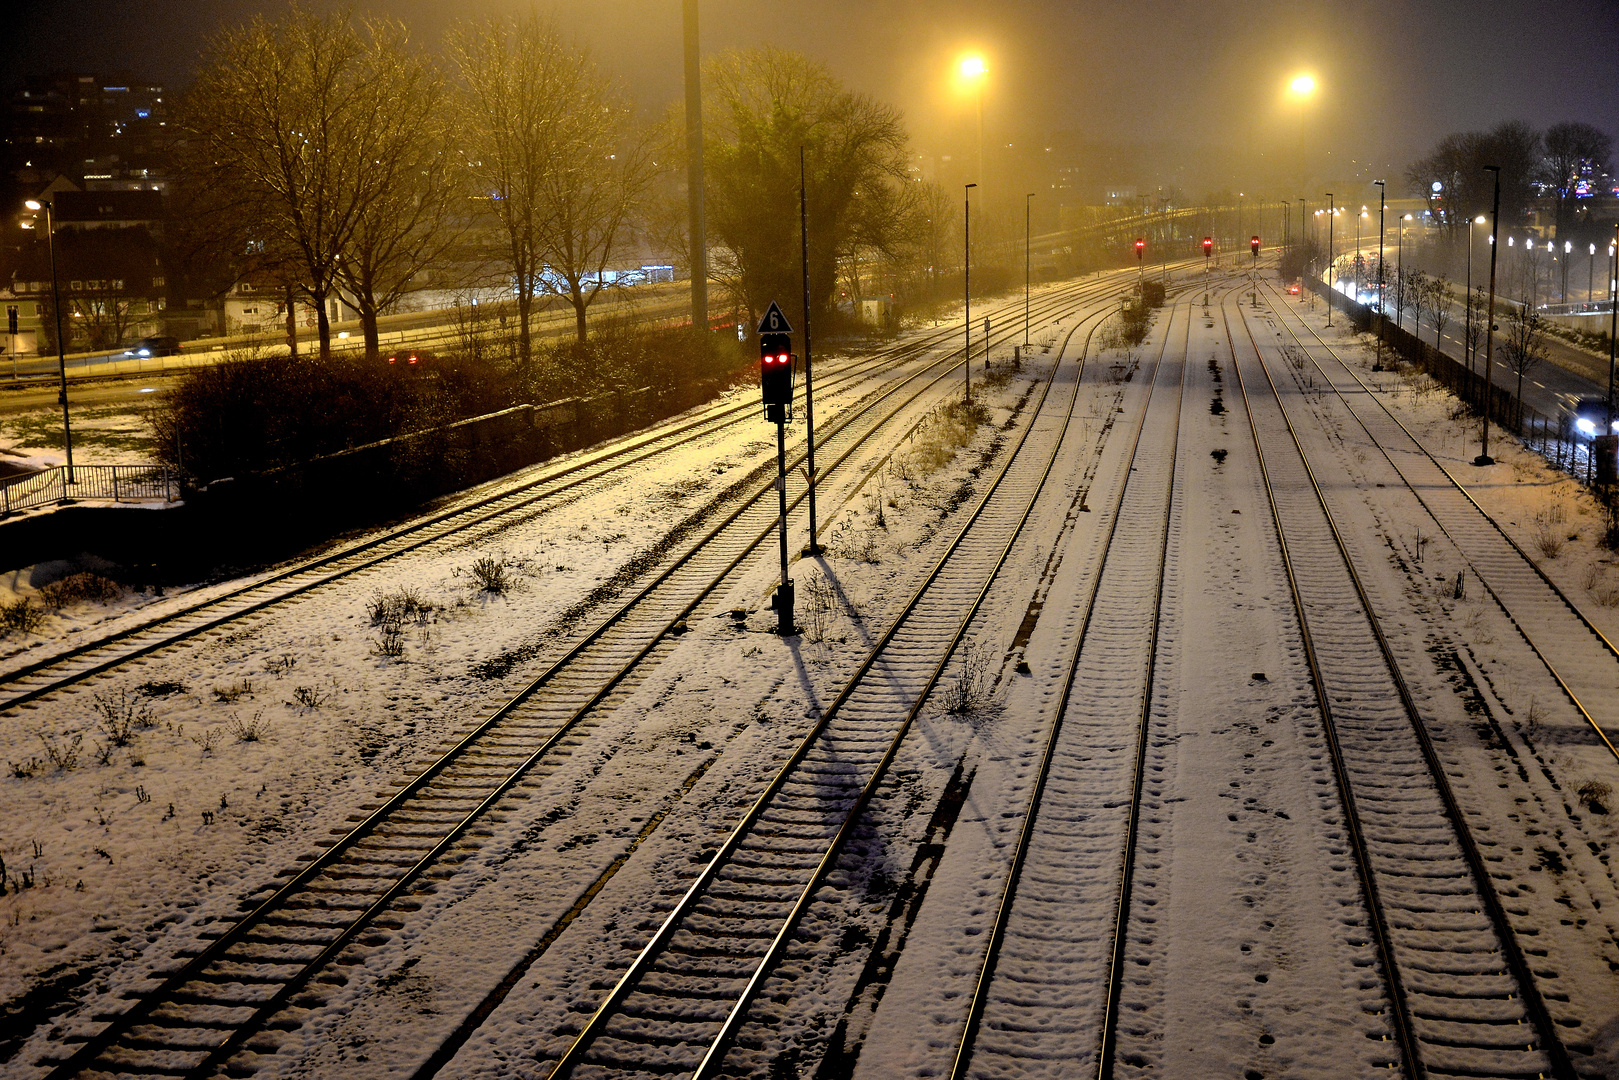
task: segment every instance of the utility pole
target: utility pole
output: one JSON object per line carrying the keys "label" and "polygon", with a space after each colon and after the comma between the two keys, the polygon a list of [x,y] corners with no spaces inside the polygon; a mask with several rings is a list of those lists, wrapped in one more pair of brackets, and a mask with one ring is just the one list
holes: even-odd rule
{"label": "utility pole", "polygon": [[811,294],[809,272],[807,217],[807,189],[805,175],[804,149],[800,147],[800,207],[803,292],[804,354],[804,368],[806,387],[805,405],[807,432],[807,474],[809,523],[808,542],[803,550],[803,555],[812,557],[821,554],[822,549],[818,542],[816,511],[816,488],[815,443],[813,419],[813,392],[810,323]]}
{"label": "utility pole", "polygon": [[1615,375],[1616,337],[1619,333],[1619,225],[1615,225],[1615,244],[1609,249],[1615,253],[1613,276],[1611,280],[1612,304],[1610,312],[1610,367],[1608,384],[1606,413],[1607,427],[1603,434],[1593,445],[1600,444],[1598,474],[1605,488],[1611,488],[1614,473],[1619,464],[1616,460],[1616,452],[1619,448],[1619,437],[1614,434],[1615,408]]}
{"label": "utility pole", "polygon": [[688,217],[691,275],[692,326],[694,331],[706,332],[708,328],[706,233],[704,201],[703,149],[699,36],[699,0],[683,0],[686,136],[687,147]]}
{"label": "utility pole", "polygon": [[1026,350],[1029,346],[1030,299],[1030,210],[1034,193],[1026,193],[1025,233],[1025,340],[1023,345]]}
{"label": "utility pole", "polygon": [[1493,385],[1493,343],[1496,285],[1498,224],[1500,197],[1500,166],[1485,166],[1483,170],[1493,172],[1494,188],[1491,220],[1489,298],[1486,321],[1486,360],[1481,451],[1473,463],[1478,466],[1492,465],[1495,460],[1488,455],[1488,444],[1490,424],[1490,413]]}
{"label": "utility pole", "polygon": [[1329,202],[1328,219],[1328,240],[1327,281],[1328,288],[1326,325],[1329,329],[1332,325],[1333,293],[1335,289],[1335,271],[1333,255],[1333,234],[1335,215],[1334,193],[1326,192]]}
{"label": "utility pole", "polygon": [[970,190],[978,186],[977,183],[966,183],[964,187],[964,296],[965,302],[964,325],[964,371],[965,398],[969,403],[971,399],[970,369],[971,341],[970,286]]}
{"label": "utility pole", "polygon": [[1379,231],[1378,257],[1376,275],[1378,322],[1376,356],[1373,371],[1383,371],[1381,358],[1384,330],[1384,280],[1383,247],[1386,201],[1386,180],[1373,181],[1380,188]]}

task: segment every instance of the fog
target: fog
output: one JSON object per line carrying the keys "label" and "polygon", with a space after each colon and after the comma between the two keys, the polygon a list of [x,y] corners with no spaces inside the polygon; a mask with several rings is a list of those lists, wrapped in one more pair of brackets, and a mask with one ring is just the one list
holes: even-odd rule
{"label": "fog", "polygon": [[[986,196],[1017,196],[1051,182],[1037,161],[1047,145],[1079,162],[1088,185],[1175,186],[1192,198],[1217,189],[1283,196],[1333,183],[1400,178],[1406,164],[1446,132],[1518,118],[1538,127],[1575,118],[1619,134],[1614,56],[1619,54],[1619,7],[1610,0],[1412,0],[1394,5],[1347,0],[1163,0],[984,3],[908,0],[805,4],[768,0],[703,0],[704,51],[773,43],[819,59],[850,86],[902,108],[920,161],[943,181],[959,180],[977,144],[976,100],[952,84],[955,65],[969,51],[983,56],[989,69],[983,87]],[[286,6],[275,0],[29,0],[12,23],[17,76],[63,69],[118,70],[182,86],[209,32],[220,25]],[[452,17],[535,9],[551,14],[625,84],[649,115],[661,114],[681,93],[679,0],[531,4],[525,0],[378,0],[374,3],[307,0],[313,8],[347,7],[396,15],[433,46]],[[1303,105],[1286,97],[1287,82],[1301,70],[1316,76],[1318,92]]]}

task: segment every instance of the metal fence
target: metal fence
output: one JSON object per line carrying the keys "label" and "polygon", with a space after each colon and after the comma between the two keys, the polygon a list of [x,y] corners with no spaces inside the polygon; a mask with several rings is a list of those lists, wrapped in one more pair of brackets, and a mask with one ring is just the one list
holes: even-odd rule
{"label": "metal fence", "polygon": [[88,500],[122,502],[153,501],[171,502],[180,499],[179,477],[164,465],[77,465],[73,469],[70,483],[66,467],[55,467],[28,475],[0,488],[0,517],[25,509],[61,502]]}
{"label": "metal fence", "polygon": [[[1416,337],[1413,333],[1385,320],[1382,327],[1383,344],[1401,358],[1417,366],[1469,407],[1476,416],[1484,415],[1487,391],[1490,419],[1509,437],[1515,437],[1528,448],[1542,454],[1548,463],[1589,484],[1594,482],[1596,465],[1591,439],[1578,435],[1571,412],[1548,414],[1523,403],[1514,391],[1497,384],[1489,392],[1482,369],[1484,364],[1482,345],[1474,369]],[[1374,310],[1334,291],[1329,301],[1350,317],[1357,330],[1376,334],[1378,327]],[[1308,281],[1319,292],[1325,292],[1324,284]]]}

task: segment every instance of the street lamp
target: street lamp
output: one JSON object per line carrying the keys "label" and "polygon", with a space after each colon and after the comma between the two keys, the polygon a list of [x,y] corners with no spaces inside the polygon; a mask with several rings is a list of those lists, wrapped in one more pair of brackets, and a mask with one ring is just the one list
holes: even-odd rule
{"label": "street lamp", "polygon": [[1571,241],[1565,241],[1564,246],[1564,255],[1562,269],[1562,286],[1560,294],[1560,302],[1567,304],[1567,287],[1569,256],[1571,255],[1573,248]]}
{"label": "street lamp", "polygon": [[1473,306],[1471,291],[1471,260],[1473,225],[1486,223],[1483,215],[1479,215],[1468,222],[1467,267],[1467,304],[1464,310],[1466,318],[1466,330],[1464,336],[1464,342],[1467,352],[1470,373],[1472,373],[1476,354],[1476,345],[1471,334],[1471,323],[1473,315]]}
{"label": "street lamp", "polygon": [[1333,249],[1333,235],[1334,219],[1337,213],[1334,200],[1334,193],[1326,192],[1329,201],[1328,222],[1328,257],[1327,264],[1328,304],[1326,324],[1329,329],[1332,325],[1331,318],[1333,306],[1332,295],[1336,288]]}
{"label": "street lamp", "polygon": [[978,186],[977,183],[966,183],[964,187],[964,291],[965,307],[964,330],[964,364],[965,398],[969,403],[971,399],[970,368],[971,346],[970,279],[970,190]]}
{"label": "street lamp", "polygon": [[54,251],[54,223],[52,202],[32,200],[25,201],[26,208],[35,211],[44,210],[46,215],[48,246],[51,271],[53,310],[59,366],[59,400],[63,416],[66,474],[66,483],[75,484],[73,464],[71,432],[65,374],[65,349],[62,331],[61,310],[57,267]]}
{"label": "street lamp", "polygon": [[983,181],[983,89],[988,70],[987,65],[981,56],[973,55],[961,59],[959,66],[959,74],[964,81],[974,86],[976,91],[977,145],[977,181]]}
{"label": "street lamp", "polygon": [[1594,256],[1596,248],[1595,243],[1589,244],[1588,277],[1587,303],[1594,302]]}
{"label": "street lamp", "polygon": [[1405,305],[1405,292],[1406,280],[1403,274],[1403,235],[1405,227],[1405,222],[1413,219],[1413,215],[1408,213],[1401,216],[1399,220],[1397,246],[1397,295],[1400,299],[1397,303],[1397,326],[1402,325],[1403,321],[1403,309]]}
{"label": "street lamp", "polygon": [[1382,371],[1381,348],[1383,341],[1385,326],[1384,299],[1384,288],[1385,274],[1383,250],[1386,203],[1386,180],[1378,180],[1374,182],[1380,188],[1379,236],[1377,265],[1376,269],[1378,321],[1377,352],[1374,370]]}
{"label": "street lamp", "polygon": [[1026,350],[1029,346],[1029,332],[1030,258],[1030,210],[1034,193],[1026,193],[1025,233],[1025,340],[1023,344]]}
{"label": "street lamp", "polygon": [[[1489,299],[1486,315],[1486,362],[1481,452],[1474,460],[1474,465],[1485,466],[1495,463],[1488,453],[1490,412],[1493,384],[1493,342],[1497,260],[1500,194],[1500,166],[1484,166],[1484,171],[1492,171],[1494,183],[1493,205],[1490,226],[1491,249]],[[1610,364],[1610,414],[1612,396],[1611,391],[1612,377]]]}
{"label": "street lamp", "polygon": [[1362,209],[1356,220],[1356,233],[1355,266],[1354,282],[1355,300],[1360,303],[1361,295],[1361,277],[1364,261],[1361,252],[1361,220],[1369,217],[1368,208],[1363,205]]}

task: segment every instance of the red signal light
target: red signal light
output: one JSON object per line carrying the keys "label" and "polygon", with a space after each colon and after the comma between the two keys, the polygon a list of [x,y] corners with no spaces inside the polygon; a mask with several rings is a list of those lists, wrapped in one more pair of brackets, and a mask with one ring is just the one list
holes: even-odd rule
{"label": "red signal light", "polygon": [[1213,241],[1211,237],[1205,237],[1203,241],[1203,248],[1206,256],[1212,252],[1213,245]]}
{"label": "red signal light", "polygon": [[1144,250],[1145,245],[1145,241],[1141,239],[1137,239],[1135,243],[1135,248],[1139,251]]}

